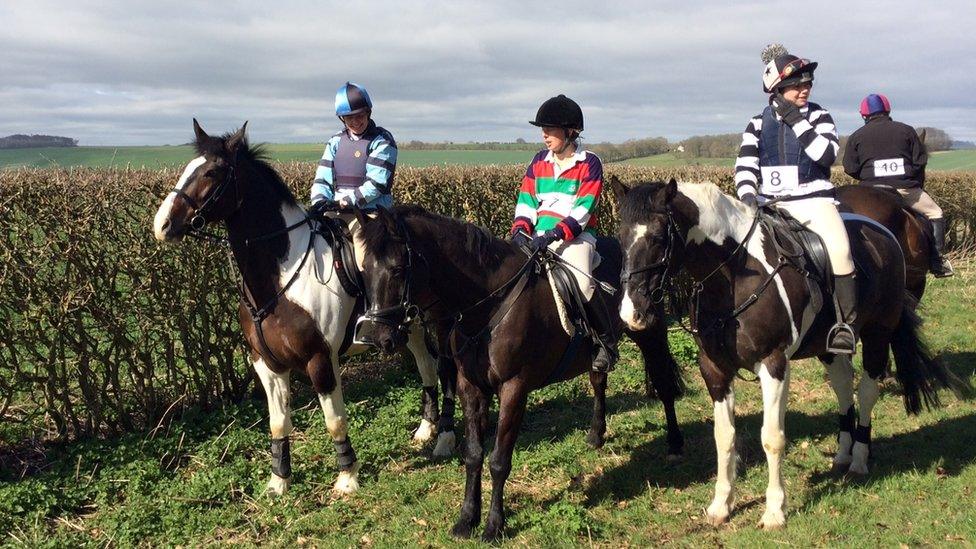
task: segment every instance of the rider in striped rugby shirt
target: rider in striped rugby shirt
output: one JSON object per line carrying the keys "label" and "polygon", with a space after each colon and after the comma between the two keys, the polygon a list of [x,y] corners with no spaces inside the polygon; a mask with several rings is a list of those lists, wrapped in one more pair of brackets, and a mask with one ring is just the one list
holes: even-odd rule
{"label": "rider in striped rugby shirt", "polygon": [[513,240],[527,244],[536,249],[547,246],[574,267],[573,272],[584,298],[587,316],[591,324],[595,345],[594,370],[606,372],[611,370],[617,359],[617,320],[606,304],[603,294],[591,278],[596,252],[597,213],[603,181],[602,163],[594,153],[580,149],[578,139],[583,127],[583,115],[578,103],[562,94],[544,102],[530,123],[541,128],[546,149],[539,152],[528,166],[519,191],[512,230]]}
{"label": "rider in striped rugby shirt", "polygon": [[763,89],[769,96],[769,103],[762,113],[752,118],[744,131],[735,169],[736,191],[742,201],[753,206],[757,205],[757,196],[767,199],[778,198],[777,206],[821,236],[827,249],[834,277],[834,293],[840,318],[828,333],[828,352],[854,354],[856,339],[853,329],[856,317],[856,288],[853,263],[847,233],[833,198],[833,185],[830,181],[830,168],[837,156],[839,144],[836,128],[829,112],[818,104],[809,101],[817,63],[791,55],[780,44],[773,44],[764,51]]}

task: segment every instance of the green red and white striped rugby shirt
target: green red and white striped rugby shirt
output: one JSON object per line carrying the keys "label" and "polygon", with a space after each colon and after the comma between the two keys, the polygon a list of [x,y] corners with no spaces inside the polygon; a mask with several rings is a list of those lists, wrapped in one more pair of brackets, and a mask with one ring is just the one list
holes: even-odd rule
{"label": "green red and white striped rugby shirt", "polygon": [[515,212],[515,218],[512,228],[513,233],[520,229],[529,234],[541,233],[553,228],[558,228],[564,240],[572,240],[585,231],[595,236],[598,219],[597,213],[603,182],[602,163],[596,155],[589,151],[578,151],[572,158],[573,164],[561,171],[554,161],[553,152],[546,150],[539,152],[528,166],[519,191]]}

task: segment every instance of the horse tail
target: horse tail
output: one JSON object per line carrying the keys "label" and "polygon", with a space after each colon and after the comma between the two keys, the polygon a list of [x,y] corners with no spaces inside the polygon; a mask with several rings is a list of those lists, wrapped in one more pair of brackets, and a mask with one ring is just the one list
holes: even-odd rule
{"label": "horse tail", "polygon": [[921,319],[915,311],[917,305],[916,298],[906,291],[900,318],[891,341],[891,346],[895,361],[896,377],[903,389],[904,404],[907,413],[912,415],[919,414],[923,402],[928,410],[941,405],[937,390],[945,388],[951,390],[960,398],[971,395],[973,390],[969,383],[956,376],[930,350],[920,336]]}

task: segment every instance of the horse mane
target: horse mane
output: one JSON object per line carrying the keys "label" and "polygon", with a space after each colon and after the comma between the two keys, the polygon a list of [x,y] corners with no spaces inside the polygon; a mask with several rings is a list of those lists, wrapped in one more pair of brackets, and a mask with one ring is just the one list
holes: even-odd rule
{"label": "horse mane", "polygon": [[[448,247],[447,254],[457,257],[466,257],[474,260],[479,268],[494,269],[513,251],[512,245],[506,241],[495,237],[484,227],[431,212],[418,205],[405,204],[396,206],[392,211],[394,218],[410,226],[419,223],[427,228],[433,234],[437,234],[440,242]],[[392,240],[382,223],[371,223],[366,226],[364,237],[366,247],[381,255],[385,253],[385,246]]]}
{"label": "horse mane", "polygon": [[664,182],[651,182],[633,186],[626,195],[626,199],[621,201],[620,205],[620,217],[622,221],[629,222],[641,222],[648,219],[651,215],[664,213],[662,207],[655,203],[655,198],[659,192],[663,191],[665,187]]}
{"label": "horse mane", "polygon": [[[241,167],[251,172],[277,197],[289,205],[297,205],[297,201],[294,195],[277,172],[270,166],[270,155],[264,144],[251,145],[245,135],[241,141],[237,159]],[[228,159],[226,143],[236,132],[228,132],[220,136],[208,136],[195,142],[194,146],[199,155]]]}

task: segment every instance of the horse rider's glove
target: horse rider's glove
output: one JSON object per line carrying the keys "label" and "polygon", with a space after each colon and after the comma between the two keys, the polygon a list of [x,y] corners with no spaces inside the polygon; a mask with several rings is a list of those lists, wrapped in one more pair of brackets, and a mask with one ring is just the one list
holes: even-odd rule
{"label": "horse rider's glove", "polygon": [[804,118],[799,108],[796,105],[789,101],[781,94],[778,93],[774,95],[772,105],[777,114],[791,127]]}
{"label": "horse rider's glove", "polygon": [[525,232],[521,231],[517,231],[511,235],[511,241],[515,244],[520,247],[525,246],[530,244],[531,240],[529,236]]}
{"label": "horse rider's glove", "polygon": [[545,248],[553,242],[560,239],[561,234],[559,230],[554,228],[547,231],[540,235],[533,237],[530,244],[531,248],[537,251]]}

